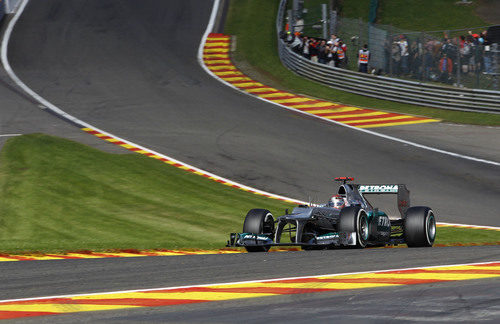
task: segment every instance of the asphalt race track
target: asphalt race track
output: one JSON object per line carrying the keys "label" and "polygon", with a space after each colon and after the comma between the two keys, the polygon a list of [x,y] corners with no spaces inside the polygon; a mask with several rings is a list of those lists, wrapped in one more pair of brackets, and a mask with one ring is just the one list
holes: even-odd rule
{"label": "asphalt race track", "polygon": [[11,299],[57,295],[138,289],[143,289],[214,283],[269,279],[284,277],[318,275],[338,273],[381,270],[385,269],[482,262],[500,260],[500,249],[495,246],[475,247],[415,248],[410,249],[404,248],[356,250],[348,249],[334,250],[231,254],[135,258],[35,261],[13,262],[2,262],[0,276],[2,284],[2,299]]}
{"label": "asphalt race track", "polygon": [[[188,256],[81,260],[6,262],[1,263],[2,299],[9,299],[83,293],[167,287],[310,275],[316,275],[397,268],[494,261],[500,259],[500,249],[495,246],[477,247],[415,248],[354,250],[350,249],[321,251],[236,254],[201,256]],[[452,283],[428,284],[381,290],[385,294],[379,295],[380,288],[305,295],[280,296],[262,301],[258,298],[231,302],[220,302],[201,305],[163,307],[159,310],[146,309],[80,313],[19,320],[23,322],[40,322],[55,323],[89,321],[118,322],[199,322],[207,319],[209,323],[235,322],[234,307],[245,310],[238,319],[253,322],[262,322],[263,313],[267,306],[273,308],[273,312],[283,309],[295,308],[295,312],[279,316],[288,321],[303,322],[304,318],[296,315],[302,311],[302,316],[311,316],[315,308],[322,308],[330,298],[340,298],[328,306],[329,311],[321,316],[334,316],[331,307],[344,311],[347,319],[353,307],[358,303],[365,305],[370,304],[363,316],[373,315],[375,319],[384,319],[379,306],[374,302],[397,294],[397,304],[386,302],[393,306],[391,316],[406,316],[416,319],[423,314],[430,312],[435,316],[455,317],[465,311],[469,321],[479,312],[487,319],[498,318],[500,314],[498,306],[500,279],[463,281]],[[412,306],[409,310],[398,306],[406,301]],[[447,313],[455,308],[464,308],[454,314]],[[346,298],[351,301],[346,304],[340,301]],[[318,298],[320,303],[314,306]]]}
{"label": "asphalt race track", "polygon": [[341,291],[328,293],[257,298],[244,300],[225,301],[214,303],[183,305],[176,307],[153,307],[130,310],[83,313],[68,315],[23,319],[22,323],[144,323],[233,323],[237,322],[254,323],[308,323],[312,321],[320,323],[343,323],[347,322],[364,323],[430,322],[435,323],[495,323],[498,319],[498,294],[494,291],[496,282],[492,280],[484,280],[478,283],[466,282],[458,286],[454,284],[444,284],[438,287],[429,285],[415,286],[406,286],[398,289],[397,294],[390,288],[375,288],[357,291]]}
{"label": "asphalt race track", "polygon": [[347,175],[367,183],[406,183],[412,194],[412,205],[428,205],[436,211],[439,221],[498,226],[500,222],[495,206],[500,194],[500,171],[498,167],[439,154],[374,137],[291,112],[254,99],[230,89],[213,79],[201,69],[196,59],[199,43],[207,23],[212,3],[208,1],[51,1],[31,1],[14,30],[9,48],[11,66],[25,83],[42,96],[71,115],[111,133],[214,173],[259,189],[300,199],[322,201],[328,198],[334,186],[331,179],[336,176]]}
{"label": "asphalt race track", "polygon": [[[267,191],[303,200],[326,200],[334,187],[332,177],[347,175],[367,183],[406,183],[412,193],[412,205],[429,205],[436,211],[439,221],[470,224],[500,226],[497,204],[500,196],[500,167],[456,158],[392,142],[291,112],[257,100],[228,88],[212,78],[201,69],[196,59],[199,44],[212,8],[212,1],[172,1],[48,0],[30,2],[15,28],[9,46],[9,61],[20,79],[39,94],[69,114],[113,134],[232,180]],[[0,264],[1,299],[172,286],[331,273],[499,260],[500,248],[493,246],[420,249],[376,249],[203,256],[161,257],[118,259],[13,262]],[[285,320],[303,322],[319,313],[319,321],[329,321],[336,311],[344,319],[387,321],[387,313],[382,313],[375,301],[389,299],[397,292],[400,299],[389,308],[391,318],[420,321],[427,320],[470,321],[477,318],[489,320],[499,319],[500,280],[472,280],[461,284],[422,285],[402,288],[269,298],[154,309],[129,310],[120,312],[98,312],[21,320],[25,322],[160,322],[168,320],[176,322],[234,322],[235,311],[248,321]],[[17,131],[11,123],[24,123],[22,132],[37,131],[59,134],[96,145],[96,140],[37,108],[10,85],[2,84],[0,88],[17,107],[2,114],[2,132]],[[400,135],[417,142],[419,133],[435,131],[443,136],[443,142],[432,140],[427,136],[423,139],[439,148],[499,161],[498,144],[487,150],[471,145],[472,149],[446,137],[446,125],[411,126],[413,133],[405,134],[404,127],[383,129],[383,133]],[[465,141],[474,143],[475,132]],[[346,298],[353,302],[335,306]],[[490,129],[485,132],[498,136],[498,132]]]}

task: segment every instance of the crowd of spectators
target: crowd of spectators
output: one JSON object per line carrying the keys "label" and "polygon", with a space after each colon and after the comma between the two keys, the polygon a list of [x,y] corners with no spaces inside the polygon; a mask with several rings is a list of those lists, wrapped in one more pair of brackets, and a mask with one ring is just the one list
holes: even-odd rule
{"label": "crowd of spectators", "polygon": [[477,34],[470,32],[466,35],[462,35],[458,37],[449,37],[445,33],[441,40],[428,37],[423,41],[421,37],[411,41],[411,43],[405,35],[400,35],[392,40],[392,42],[386,42],[385,47],[385,71],[397,76],[409,76],[420,79],[450,83],[456,82],[456,77],[457,73],[463,76],[480,73],[490,74],[494,74],[493,57],[491,43],[487,36],[487,30]]}
{"label": "crowd of spectators", "polygon": [[[366,44],[353,59],[357,62],[359,72],[371,72],[375,74],[387,74],[402,77],[409,77],[429,81],[437,81],[450,84],[456,82],[457,70],[460,75],[464,76],[481,73],[490,74],[494,73],[493,55],[491,51],[491,44],[487,36],[487,30],[477,34],[468,31],[468,34],[457,37],[449,37],[446,33],[441,39],[422,34],[409,37],[403,34],[387,38],[383,47],[384,57],[382,61],[384,66],[371,67],[368,60],[370,55]],[[333,33],[329,39],[324,39],[306,36],[299,32],[294,33],[287,31],[282,34],[282,38],[294,52],[314,62],[341,68],[346,68],[349,61],[346,42]]]}
{"label": "crowd of spectators", "polygon": [[292,33],[288,31],[281,36],[294,52],[314,62],[325,64],[335,67],[344,68],[348,65],[347,46],[337,35],[333,34],[331,35],[330,39],[323,39],[305,36],[298,32]]}

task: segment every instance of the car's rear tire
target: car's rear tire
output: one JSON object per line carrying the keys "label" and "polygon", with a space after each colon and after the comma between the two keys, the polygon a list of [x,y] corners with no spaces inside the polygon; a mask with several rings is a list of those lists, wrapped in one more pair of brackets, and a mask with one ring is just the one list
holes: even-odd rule
{"label": "car's rear tire", "polygon": [[[266,233],[274,233],[274,218],[270,211],[263,209],[252,209],[246,215],[243,227],[243,233],[252,233],[257,235]],[[249,252],[267,252],[270,248],[270,246],[248,246],[244,248]]]}
{"label": "car's rear tire", "polygon": [[406,244],[410,247],[431,247],[434,242],[436,234],[436,221],[434,213],[429,207],[421,206],[411,207],[407,210],[404,220],[404,236]]}
{"label": "car's rear tire", "polygon": [[366,247],[369,235],[369,225],[368,218],[366,213],[363,209],[358,206],[349,206],[351,207],[346,207],[341,210],[339,220],[339,224],[338,228],[339,232],[350,232],[348,233],[356,232],[356,247],[361,248]]}

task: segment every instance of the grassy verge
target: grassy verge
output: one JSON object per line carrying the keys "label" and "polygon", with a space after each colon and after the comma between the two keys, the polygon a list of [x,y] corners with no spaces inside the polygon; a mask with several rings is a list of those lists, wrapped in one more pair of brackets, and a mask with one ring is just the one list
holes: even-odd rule
{"label": "grassy verge", "polygon": [[[430,1],[412,0],[407,0],[403,1],[397,0],[384,0],[379,2],[380,6],[378,12],[378,16],[377,23],[385,24],[389,24],[403,29],[420,31],[421,30],[440,30],[459,29],[473,27],[485,26],[489,25],[477,15],[475,11],[479,5],[478,1],[474,1],[469,5],[456,5],[457,0],[434,0]],[[353,6],[352,1],[344,1],[345,5]]]}
{"label": "grassy verge", "polygon": [[11,139],[7,142],[0,156],[0,252],[39,251],[59,251],[85,249],[91,250],[114,249],[197,248],[222,248],[230,232],[241,230],[244,216],[249,209],[260,207],[279,213],[290,207],[285,203],[230,188],[199,176],[181,170],[151,158],[136,154],[117,155],[105,153],[71,141],[43,135],[28,135]]}
{"label": "grassy verge", "polygon": [[474,229],[461,228],[445,227],[438,227],[437,231],[435,244],[439,245],[440,244],[446,245],[465,244],[463,245],[472,244],[476,244],[493,243],[500,244],[500,232],[492,230]]}
{"label": "grassy verge", "polygon": [[[435,0],[431,1],[413,0],[381,0],[379,4],[376,23],[380,24],[391,25],[401,29],[417,31],[447,30],[484,26],[490,25],[476,14],[476,10],[480,6],[479,1],[473,1],[467,5],[457,5],[457,0]],[[352,18],[360,18],[367,23],[369,17],[369,11],[371,0],[358,0],[356,1],[344,0],[337,1],[340,13],[343,17]],[[321,19],[321,4],[330,2],[323,0],[305,0],[304,7],[309,11],[305,14],[309,19],[307,23]],[[289,1],[289,8],[291,8],[291,1]]]}
{"label": "grassy verge", "polygon": [[[52,252],[83,250],[185,248],[222,248],[230,232],[241,230],[244,215],[251,208],[267,208],[277,216],[292,205],[231,188],[138,154],[117,155],[102,152],[78,143],[46,135],[34,134],[11,138],[5,145],[0,156],[0,253],[16,253],[29,251]],[[439,228],[437,244],[499,242],[500,232],[467,229]]]}
{"label": "grassy verge", "polygon": [[346,104],[383,110],[437,118],[450,122],[481,125],[500,125],[500,115],[472,113],[452,111],[399,103],[371,98],[336,90],[308,80],[298,76],[291,72],[282,65],[278,57],[276,48],[275,21],[279,1],[253,0],[231,1],[225,28],[225,33],[237,36],[237,49],[233,56],[238,67],[250,76],[268,85],[296,93],[308,95]]}

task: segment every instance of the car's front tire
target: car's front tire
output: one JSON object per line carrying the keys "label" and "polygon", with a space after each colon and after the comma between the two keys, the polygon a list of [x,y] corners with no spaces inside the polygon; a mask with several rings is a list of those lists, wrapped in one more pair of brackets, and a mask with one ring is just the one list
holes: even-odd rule
{"label": "car's front tire", "polygon": [[351,207],[346,207],[341,210],[340,214],[338,230],[340,232],[356,233],[356,247],[361,248],[366,247],[369,235],[369,225],[368,218],[366,213],[363,209],[358,206],[349,206]]}
{"label": "car's front tire", "polygon": [[[257,235],[267,233],[274,233],[274,218],[270,211],[263,209],[252,209],[246,215],[243,227],[243,233],[252,233]],[[270,248],[270,246],[245,246],[246,250],[249,252],[267,252]]]}

